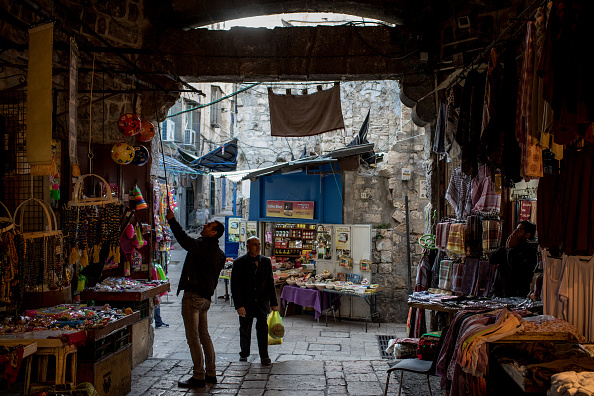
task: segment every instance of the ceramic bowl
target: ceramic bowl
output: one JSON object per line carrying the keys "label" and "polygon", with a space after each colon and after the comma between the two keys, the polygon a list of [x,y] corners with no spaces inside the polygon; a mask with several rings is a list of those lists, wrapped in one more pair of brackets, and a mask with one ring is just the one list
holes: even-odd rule
{"label": "ceramic bowl", "polygon": [[326,284],[322,283],[317,283],[319,284],[315,284],[316,288],[320,291],[324,290],[326,288]]}
{"label": "ceramic bowl", "polygon": [[307,283],[305,286],[310,289],[316,288],[316,284],[311,283]]}
{"label": "ceramic bowl", "polygon": [[295,285],[298,283],[295,280],[287,279],[287,284],[291,285]]}
{"label": "ceramic bowl", "polygon": [[339,291],[343,289],[343,286],[341,285],[336,285],[334,286],[335,290]]}
{"label": "ceramic bowl", "polygon": [[306,283],[301,281],[297,281],[296,284],[297,286],[302,287],[306,285]]}
{"label": "ceramic bowl", "polygon": [[328,283],[327,285],[326,283],[326,288],[330,290],[334,289],[335,287],[335,285],[330,283]]}

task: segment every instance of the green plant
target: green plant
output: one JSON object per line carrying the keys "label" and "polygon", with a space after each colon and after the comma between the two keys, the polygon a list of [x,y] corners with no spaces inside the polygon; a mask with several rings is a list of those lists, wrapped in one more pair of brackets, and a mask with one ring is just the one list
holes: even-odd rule
{"label": "green plant", "polygon": [[384,222],[382,223],[381,223],[374,228],[381,229],[386,229],[390,228],[390,223]]}

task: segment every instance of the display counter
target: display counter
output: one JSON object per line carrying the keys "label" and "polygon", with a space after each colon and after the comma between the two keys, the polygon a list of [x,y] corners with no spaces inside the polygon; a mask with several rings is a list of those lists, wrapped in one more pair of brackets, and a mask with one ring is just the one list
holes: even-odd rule
{"label": "display counter", "polygon": [[[152,355],[154,340],[154,333],[151,326],[152,320],[153,298],[169,291],[170,287],[170,282],[159,282],[143,283],[139,281],[131,281],[127,279],[115,278],[109,278],[93,289],[86,289],[81,292],[81,300],[93,301],[97,305],[107,303],[115,307],[124,308],[129,308],[139,312],[139,319],[130,326],[129,335],[131,345],[131,366],[134,368]],[[122,333],[119,338],[126,337]]]}
{"label": "display counter", "polygon": [[170,291],[170,283],[165,283],[160,285],[151,287],[141,290],[101,291],[90,289],[83,290],[80,295],[82,300],[92,300],[98,302],[115,302],[119,301],[132,302],[139,302],[161,294]]}

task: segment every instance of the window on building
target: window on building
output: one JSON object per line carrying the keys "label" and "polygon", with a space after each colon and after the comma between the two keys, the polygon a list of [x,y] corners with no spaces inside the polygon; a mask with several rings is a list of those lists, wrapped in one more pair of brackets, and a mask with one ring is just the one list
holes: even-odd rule
{"label": "window on building", "polygon": [[[211,126],[216,127],[221,127],[221,102],[218,102],[210,106],[210,120]],[[223,94],[222,90],[217,86],[212,86],[211,93],[211,102],[213,102],[221,98],[222,98]]]}
{"label": "window on building", "polygon": [[184,112],[185,118],[183,140],[184,145],[195,145],[195,137],[196,133],[193,127],[193,119],[195,115],[193,109],[198,105],[192,101],[185,101],[184,106]]}

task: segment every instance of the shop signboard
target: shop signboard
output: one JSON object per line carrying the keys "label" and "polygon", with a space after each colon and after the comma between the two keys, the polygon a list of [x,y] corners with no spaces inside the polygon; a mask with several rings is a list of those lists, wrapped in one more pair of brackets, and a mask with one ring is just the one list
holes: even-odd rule
{"label": "shop signboard", "polygon": [[278,217],[290,219],[314,219],[314,201],[274,201],[268,200],[266,205],[267,209],[266,214],[267,217]]}
{"label": "shop signboard", "polygon": [[229,218],[228,223],[229,227],[228,228],[228,242],[239,242],[240,240],[240,224],[241,218]]}

